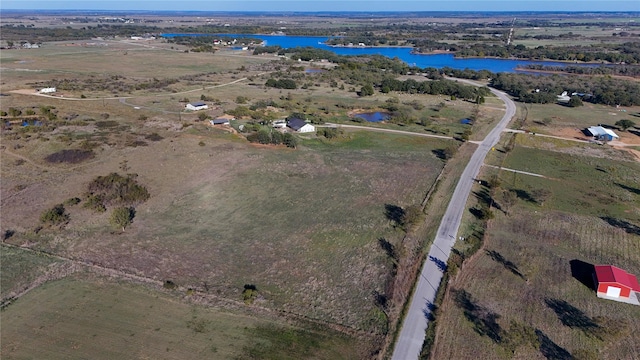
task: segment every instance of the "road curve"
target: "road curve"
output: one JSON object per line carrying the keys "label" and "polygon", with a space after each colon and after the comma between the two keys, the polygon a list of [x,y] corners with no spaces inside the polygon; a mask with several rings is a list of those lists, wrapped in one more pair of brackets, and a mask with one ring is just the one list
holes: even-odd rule
{"label": "road curve", "polygon": [[[475,151],[460,178],[438,229],[436,236],[425,261],[419,277],[398,338],[395,345],[392,360],[417,360],[421,351],[428,322],[427,318],[431,311],[438,287],[443,275],[444,266],[447,262],[452,248],[456,240],[458,231],[463,214],[466,209],[466,201],[471,191],[474,180],[477,176],[487,154],[498,141],[502,132],[515,114],[516,110],[515,104],[505,93],[491,88],[491,92],[506,104],[506,112],[500,121],[481,143]],[[477,86],[481,85],[471,81],[458,79],[458,81]]]}

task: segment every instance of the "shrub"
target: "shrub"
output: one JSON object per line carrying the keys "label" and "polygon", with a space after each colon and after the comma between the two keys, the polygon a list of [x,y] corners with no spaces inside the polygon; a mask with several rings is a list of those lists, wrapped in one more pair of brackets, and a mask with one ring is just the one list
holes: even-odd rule
{"label": "shrub", "polygon": [[69,214],[66,212],[63,204],[57,204],[52,208],[46,211],[42,214],[40,218],[41,222],[47,225],[61,225],[69,221]]}
{"label": "shrub", "polygon": [[166,289],[173,289],[177,288],[177,285],[171,280],[165,280],[163,287]]}
{"label": "shrub", "polygon": [[137,183],[135,179],[137,175],[133,174],[129,174],[125,177],[117,173],[112,173],[106,176],[98,176],[89,184],[88,189],[91,195],[99,197],[103,206],[110,205],[119,205],[132,206],[145,201],[151,196],[145,187]]}
{"label": "shrub", "polygon": [[106,208],[102,201],[104,201],[102,196],[98,194],[99,195],[95,195],[89,194],[83,206],[84,207],[88,209],[90,209],[96,212],[105,212]]}
{"label": "shrub", "polygon": [[244,289],[242,293],[245,304],[250,304],[254,301],[258,294],[258,291],[256,286],[252,284],[244,284]]}
{"label": "shrub", "polygon": [[71,206],[76,205],[81,202],[81,199],[77,197],[72,197],[74,198],[70,198],[65,201],[64,204],[65,205]]}

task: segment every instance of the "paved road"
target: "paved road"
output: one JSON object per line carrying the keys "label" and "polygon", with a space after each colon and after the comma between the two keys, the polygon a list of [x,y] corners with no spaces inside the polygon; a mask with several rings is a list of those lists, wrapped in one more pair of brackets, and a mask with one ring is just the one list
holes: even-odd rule
{"label": "paved road", "polygon": [[[392,360],[413,360],[418,359],[424,340],[425,333],[428,323],[427,316],[430,312],[442,277],[444,268],[456,239],[462,216],[466,208],[466,202],[471,190],[474,180],[477,176],[487,154],[498,141],[501,134],[515,114],[516,108],[515,103],[504,93],[491,88],[492,93],[499,97],[506,105],[506,112],[501,120],[482,142],[472,156],[456,187],[422,269],[393,353]],[[465,80],[457,80],[465,83],[480,86],[479,84]]]}

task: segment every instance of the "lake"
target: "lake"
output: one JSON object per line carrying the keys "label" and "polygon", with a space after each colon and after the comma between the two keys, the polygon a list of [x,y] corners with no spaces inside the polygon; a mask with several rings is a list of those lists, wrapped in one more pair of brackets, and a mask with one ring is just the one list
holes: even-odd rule
{"label": "lake", "polygon": [[381,55],[391,58],[398,58],[410,65],[425,68],[431,67],[436,68],[450,67],[455,69],[488,70],[492,72],[516,72],[516,68],[532,64],[550,66],[580,65],[585,66],[598,66],[598,64],[579,64],[548,61],[539,61],[484,58],[455,58],[453,54],[411,54],[411,48],[393,47],[333,47],[323,44],[329,37],[299,36],[274,35],[223,34],[161,34],[162,37],[169,38],[177,36],[213,36],[236,37],[249,37],[261,39],[268,46],[278,45],[284,48],[301,47],[313,47],[331,51],[339,55],[370,55],[374,54]]}

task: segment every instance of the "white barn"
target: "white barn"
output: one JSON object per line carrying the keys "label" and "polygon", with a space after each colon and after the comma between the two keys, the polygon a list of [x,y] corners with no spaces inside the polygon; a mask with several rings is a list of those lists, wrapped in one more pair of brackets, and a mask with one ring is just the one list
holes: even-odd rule
{"label": "white barn", "polygon": [[194,103],[188,103],[185,107],[186,110],[195,111],[201,110],[208,109],[208,105],[205,104],[207,103],[201,102],[196,102]]}

